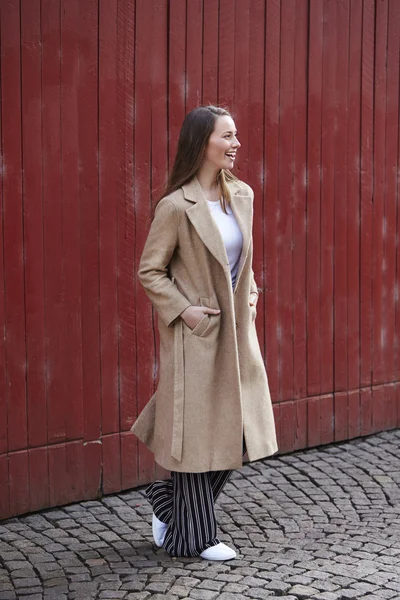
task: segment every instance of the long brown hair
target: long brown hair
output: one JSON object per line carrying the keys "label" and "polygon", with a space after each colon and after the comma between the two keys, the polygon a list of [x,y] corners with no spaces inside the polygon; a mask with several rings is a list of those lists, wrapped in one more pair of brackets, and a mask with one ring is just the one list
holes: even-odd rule
{"label": "long brown hair", "polygon": [[[184,119],[180,133],[175,161],[164,192],[161,197],[163,197],[175,191],[186,184],[196,176],[203,162],[209,138],[214,130],[217,118],[221,116],[231,116],[228,110],[216,106],[210,105],[197,107],[189,112]],[[222,209],[227,212],[226,207],[230,202],[230,192],[227,182],[238,180],[228,169],[221,169],[216,178],[216,185],[219,185],[222,195]]]}

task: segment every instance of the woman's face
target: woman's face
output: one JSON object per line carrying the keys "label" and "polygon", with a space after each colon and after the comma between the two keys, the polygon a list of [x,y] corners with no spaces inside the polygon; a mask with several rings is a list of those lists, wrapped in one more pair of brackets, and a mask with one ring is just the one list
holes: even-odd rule
{"label": "woman's face", "polygon": [[237,151],[241,145],[237,138],[237,131],[233,120],[230,116],[224,115],[216,119],[214,130],[209,139],[206,150],[205,162],[214,167],[218,170],[223,169],[231,169],[234,165]]}

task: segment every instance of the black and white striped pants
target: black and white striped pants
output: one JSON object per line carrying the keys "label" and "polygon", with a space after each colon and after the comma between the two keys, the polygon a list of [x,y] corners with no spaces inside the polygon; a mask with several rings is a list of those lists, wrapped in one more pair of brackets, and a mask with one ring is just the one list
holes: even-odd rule
{"label": "black and white striped pants", "polygon": [[[225,470],[200,473],[191,473],[171,472],[171,479],[164,481],[157,481],[149,485],[146,490],[147,497],[157,518],[168,525],[163,548],[172,556],[198,556],[207,548],[217,545],[220,541],[217,536],[217,525],[215,513],[215,503],[223,488],[232,474],[233,470]],[[243,439],[243,456],[246,452],[246,447]]]}

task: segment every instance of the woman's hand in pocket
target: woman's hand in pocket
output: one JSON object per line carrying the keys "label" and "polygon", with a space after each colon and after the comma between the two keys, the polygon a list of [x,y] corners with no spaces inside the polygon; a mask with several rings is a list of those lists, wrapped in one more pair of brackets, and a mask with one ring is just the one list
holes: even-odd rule
{"label": "woman's hand in pocket", "polygon": [[216,315],[221,313],[219,309],[214,309],[202,306],[197,306],[193,305],[188,307],[181,313],[181,317],[190,329],[194,329],[204,316],[206,314]]}
{"label": "woman's hand in pocket", "polygon": [[252,306],[256,306],[257,304],[258,298],[258,294],[255,292],[251,292],[249,298],[249,305]]}

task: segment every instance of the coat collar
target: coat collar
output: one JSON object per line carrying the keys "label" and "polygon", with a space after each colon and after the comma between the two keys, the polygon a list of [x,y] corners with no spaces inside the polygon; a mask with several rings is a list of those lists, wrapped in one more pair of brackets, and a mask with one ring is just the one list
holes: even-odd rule
{"label": "coat collar", "polygon": [[[182,187],[185,198],[193,203],[186,211],[186,213],[201,239],[210,252],[225,270],[229,265],[228,259],[223,241],[217,226],[212,217],[203,191],[196,176],[192,181]],[[252,230],[252,203],[250,200],[250,195],[237,182],[230,182],[229,186],[231,193],[231,208],[243,237],[243,243],[235,289],[239,281],[241,273],[247,257],[250,246]]]}

